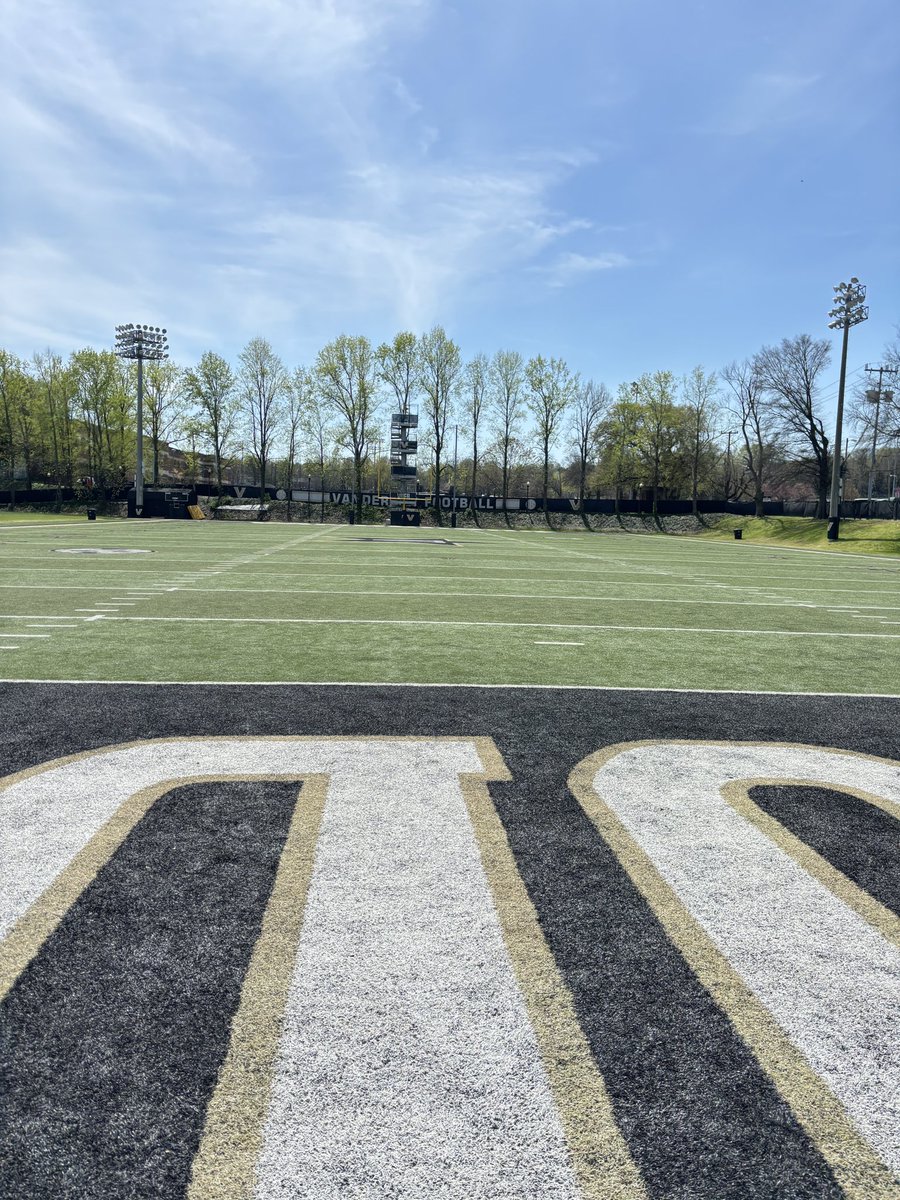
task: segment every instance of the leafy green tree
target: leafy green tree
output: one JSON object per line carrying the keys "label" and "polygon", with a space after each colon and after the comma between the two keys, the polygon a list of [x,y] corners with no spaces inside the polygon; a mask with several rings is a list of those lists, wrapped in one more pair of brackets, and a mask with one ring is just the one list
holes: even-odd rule
{"label": "leafy green tree", "polygon": [[470,493],[473,498],[476,494],[477,477],[479,462],[479,447],[478,434],[487,399],[490,367],[486,354],[480,353],[466,364],[464,372],[465,382],[465,396],[463,411],[469,423],[472,437],[471,480]]}
{"label": "leafy green tree", "polygon": [[640,417],[637,441],[638,452],[652,489],[652,513],[658,521],[658,504],[660,488],[665,485],[672,487],[674,483],[674,460],[680,448],[679,437],[681,430],[675,399],[675,377],[669,370],[643,374],[634,385],[635,398],[640,407]]}
{"label": "leafy green tree", "polygon": [[75,466],[74,457],[75,438],[71,408],[73,385],[71,375],[61,356],[48,350],[33,356],[33,372],[39,396],[40,420],[44,430],[44,438],[48,448],[49,473],[56,489],[56,503],[57,511],[62,501],[62,488],[73,486]]}
{"label": "leafy green tree", "polygon": [[529,390],[526,402],[536,423],[542,451],[542,492],[545,516],[548,521],[547,502],[549,487],[549,474],[550,450],[559,435],[564,417],[575,396],[578,385],[578,378],[572,375],[565,361],[557,358],[546,360],[540,355],[529,360],[525,369]]}
{"label": "leafy green tree", "polygon": [[621,502],[627,490],[633,490],[638,480],[640,465],[638,450],[638,440],[642,417],[642,406],[635,397],[636,385],[621,384],[618,390],[616,399],[598,428],[598,443],[600,447],[600,456],[597,475],[599,480],[614,489],[615,511],[618,517]]}
{"label": "leafy green tree", "polygon": [[319,396],[327,412],[334,415],[336,443],[351,455],[357,513],[362,514],[363,475],[370,443],[375,440],[378,399],[376,387],[376,361],[369,338],[362,336],[341,335],[319,351],[314,369]]}
{"label": "leafy green tree", "polygon": [[423,392],[425,413],[428,421],[427,436],[433,455],[433,488],[437,506],[438,520],[442,520],[440,505],[442,458],[448,427],[454,408],[461,369],[461,356],[459,347],[446,334],[442,326],[436,326],[420,339],[420,384]]}
{"label": "leafy green tree", "polygon": [[130,383],[133,373],[126,367],[121,368],[114,352],[86,348],[72,354],[70,364],[76,407],[83,425],[87,468],[95,490],[121,488],[134,464],[134,414]]}
{"label": "leafy green tree", "polygon": [[223,460],[230,454],[239,411],[239,403],[236,393],[236,379],[232,368],[224,358],[208,350],[202,356],[197,366],[185,372],[182,381],[182,391],[187,402],[195,406],[195,415],[202,437],[213,453],[217,493],[221,498],[223,488],[222,477]]}
{"label": "leafy green tree", "polygon": [[4,350],[0,350],[0,437],[3,457],[6,461],[10,495],[10,509],[15,507],[16,474],[19,463],[24,463],[23,425],[22,414],[30,406],[32,398],[29,378],[23,362],[16,356]]}
{"label": "leafy green tree", "polygon": [[500,463],[500,490],[503,497],[508,496],[511,465],[514,457],[513,453],[519,434],[519,430],[524,413],[524,399],[525,371],[523,358],[518,351],[496,351],[491,361],[489,371],[489,405],[494,417],[496,436],[496,446]]}
{"label": "leafy green tree", "polygon": [[170,441],[184,422],[186,414],[182,384],[183,371],[171,361],[149,361],[144,365],[143,421],[145,434],[150,438],[153,459],[152,470],[152,482],[155,487],[159,482],[159,469],[160,447]]}
{"label": "leafy green tree", "polygon": [[421,359],[419,342],[415,334],[405,331],[397,334],[391,343],[382,343],[375,352],[377,376],[386,386],[395,399],[398,412],[408,412],[412,405],[413,398],[417,389],[421,371]]}

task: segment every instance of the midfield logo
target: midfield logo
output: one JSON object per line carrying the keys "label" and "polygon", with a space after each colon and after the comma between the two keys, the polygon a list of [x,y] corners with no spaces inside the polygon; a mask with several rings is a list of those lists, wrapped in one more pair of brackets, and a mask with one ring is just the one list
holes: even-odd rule
{"label": "midfield logo", "polygon": [[[782,1107],[782,1123],[848,1194],[889,1195],[900,1160],[891,1080],[898,1078],[898,921],[889,908],[771,814],[760,798],[773,788],[804,796],[839,794],[883,820],[900,814],[900,764],[875,757],[801,745],[663,740],[607,746],[581,759],[567,778],[572,808],[511,815],[498,798],[512,778],[492,739],[472,737],[192,737],[133,743],[61,759],[9,778],[0,792],[12,837],[4,854],[0,986],[21,1019],[20,1040],[39,1025],[52,983],[90,994],[92,939],[128,886],[180,891],[142,943],[132,968],[156,988],[152,945],[160,927],[219,920],[204,908],[204,881],[253,838],[273,868],[255,887],[233,874],[230,905],[241,907],[245,890],[257,898],[221,935],[247,944],[231,997],[204,1002],[227,1011],[208,1047],[194,1140],[184,1149],[190,1196],[331,1195],[342,1179],[368,1194],[392,1179],[402,1195],[426,1195],[428,1180],[443,1179],[448,1195],[644,1197],[648,1160],[621,1081],[642,1065],[611,1054],[611,1014],[593,994],[609,948],[592,964],[593,948],[633,924],[634,992],[660,928],[683,967],[658,967],[662,991],[701,988],[731,1028],[728,1053],[746,1055],[741,1087]],[[28,1106],[27,1068],[13,1072],[12,1103]],[[154,1131],[174,1118],[168,1097],[145,1118]],[[262,837],[267,805],[281,816]],[[693,982],[673,985],[668,969]]]}

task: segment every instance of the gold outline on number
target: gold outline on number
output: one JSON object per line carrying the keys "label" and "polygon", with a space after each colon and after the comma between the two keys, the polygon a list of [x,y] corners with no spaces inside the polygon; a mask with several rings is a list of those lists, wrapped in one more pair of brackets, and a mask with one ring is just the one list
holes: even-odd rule
{"label": "gold outline on number", "polygon": [[485,773],[460,776],[462,789],[506,945],[538,1043],[541,1058],[561,1120],[573,1168],[583,1200],[645,1200],[648,1193],[615,1117],[607,1088],[579,1022],[572,999],[544,935],[488,789],[487,783],[512,779],[492,738],[475,738]]}
{"label": "gold outline on number", "polygon": [[[835,1175],[846,1195],[854,1200],[899,1200],[900,1188],[895,1177],[853,1125],[845,1109],[697,921],[627,829],[593,786],[599,768],[624,752],[651,746],[674,745],[730,748],[737,751],[744,747],[801,750],[851,757],[900,769],[896,761],[839,749],[795,743],[690,739],[648,739],[609,746],[582,759],[571,772],[567,784],[583,809],[612,851],[696,976],[749,1047]],[[896,816],[896,809],[890,800],[857,791],[853,792]],[[738,801],[740,814],[747,816],[736,790],[745,791],[741,783],[726,785],[732,795],[724,797],[729,804]],[[829,786],[816,779],[806,781],[806,786]],[[778,845],[788,853],[784,839]]]}

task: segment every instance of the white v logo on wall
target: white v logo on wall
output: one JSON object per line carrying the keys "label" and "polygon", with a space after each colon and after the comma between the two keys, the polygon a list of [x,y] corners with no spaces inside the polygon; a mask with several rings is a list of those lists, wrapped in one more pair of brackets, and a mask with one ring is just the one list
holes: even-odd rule
{"label": "white v logo on wall", "polygon": [[[568,984],[571,965],[545,935],[539,886],[525,886],[521,836],[505,828],[489,784],[502,788],[511,776],[490,738],[200,737],[133,743],[52,762],[9,778],[0,791],[5,837],[0,856],[0,988],[9,995],[52,948],[59,931],[163,796],[179,787],[238,780],[297,785],[297,802],[277,863],[190,1167],[190,1196],[330,1196],[341,1178],[359,1194],[427,1195],[435,1179],[446,1197],[645,1196],[645,1162]],[[647,907],[758,1060],[809,1140],[848,1194],[889,1195],[891,1173],[900,1172],[899,1124],[892,1099],[900,1068],[900,926],[895,915],[763,813],[750,797],[755,786],[830,787],[895,818],[900,814],[900,763],[814,747],[659,741],[606,748],[582,760],[570,776],[570,792]]]}

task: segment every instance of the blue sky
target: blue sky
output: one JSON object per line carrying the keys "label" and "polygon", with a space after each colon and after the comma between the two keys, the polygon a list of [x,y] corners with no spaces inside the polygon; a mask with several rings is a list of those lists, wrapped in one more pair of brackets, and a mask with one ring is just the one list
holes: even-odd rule
{"label": "blue sky", "polygon": [[871,318],[851,334],[851,371],[878,358],[900,322],[900,166],[900,9],[894,0],[756,2],[465,0],[184,0],[127,6],[77,0],[6,0],[3,23],[0,344],[18,353],[111,343],[115,323],[135,320],[168,326],[175,361],[188,363],[210,348],[233,360],[250,336],[265,335],[289,365],[311,362],[318,347],[341,332],[364,333],[376,341],[441,322],[468,355],[501,347],[565,357],[573,368],[613,386],[646,370],[721,366],[783,336],[809,332],[836,340],[826,327],[832,285],[855,274],[868,286]]}

